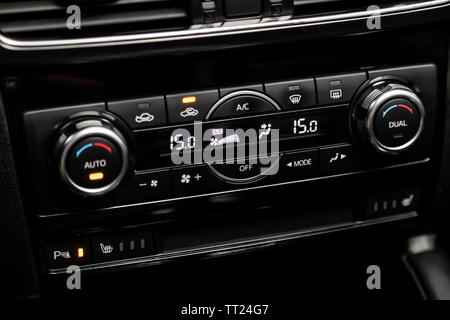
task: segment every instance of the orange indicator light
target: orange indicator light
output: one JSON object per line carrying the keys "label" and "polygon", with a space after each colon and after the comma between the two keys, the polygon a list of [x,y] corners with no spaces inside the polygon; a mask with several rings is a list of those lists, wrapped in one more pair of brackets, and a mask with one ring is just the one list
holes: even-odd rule
{"label": "orange indicator light", "polygon": [[89,178],[91,181],[102,180],[104,178],[104,174],[101,172],[94,172],[96,173],[91,173],[89,174]]}
{"label": "orange indicator light", "polygon": [[183,97],[182,99],[182,103],[184,104],[195,103],[196,101],[196,97],[194,96],[189,96],[187,97]]}
{"label": "orange indicator light", "polygon": [[80,258],[84,257],[84,249],[82,248],[78,248],[77,252],[78,256],[78,258]]}

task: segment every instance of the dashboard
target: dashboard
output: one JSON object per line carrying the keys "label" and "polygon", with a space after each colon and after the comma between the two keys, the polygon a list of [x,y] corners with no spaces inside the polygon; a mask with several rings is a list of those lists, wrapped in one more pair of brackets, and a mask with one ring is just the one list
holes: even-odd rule
{"label": "dashboard", "polygon": [[[7,1],[0,5],[0,172],[0,244],[5,256],[4,272],[20,282],[7,286],[11,299],[48,303],[102,299],[113,301],[151,299],[150,309],[183,318],[208,309],[212,318],[242,314],[265,318],[276,315],[275,301],[293,298],[285,292],[296,286],[300,297],[338,299],[450,299],[448,251],[449,201],[448,77],[449,1],[328,1],[258,0],[124,1],[63,2],[38,0],[25,2]],[[369,284],[372,272],[382,274],[382,287]],[[81,274],[81,289],[67,277]],[[237,305],[225,305],[235,295]],[[190,308],[196,303],[205,309]]]}

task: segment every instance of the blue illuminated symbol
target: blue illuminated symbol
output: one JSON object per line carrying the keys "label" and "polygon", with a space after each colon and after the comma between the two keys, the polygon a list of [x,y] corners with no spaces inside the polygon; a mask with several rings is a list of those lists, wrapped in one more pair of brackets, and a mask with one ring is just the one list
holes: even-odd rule
{"label": "blue illuminated symbol", "polygon": [[399,105],[394,105],[389,107],[389,108],[384,111],[382,117],[384,118],[387,113],[391,110],[398,107],[408,110],[411,114],[413,114],[413,110],[412,108],[407,106],[403,104],[397,104]]}
{"label": "blue illuminated symbol", "polygon": [[398,107],[396,106],[398,105],[394,105],[390,107],[383,112],[383,117],[382,115],[383,119],[387,113],[394,108]]}
{"label": "blue illuminated symbol", "polygon": [[78,158],[81,153],[86,149],[92,147],[93,145],[94,144],[90,143],[83,146],[83,147],[78,150],[76,154],[76,158]]}

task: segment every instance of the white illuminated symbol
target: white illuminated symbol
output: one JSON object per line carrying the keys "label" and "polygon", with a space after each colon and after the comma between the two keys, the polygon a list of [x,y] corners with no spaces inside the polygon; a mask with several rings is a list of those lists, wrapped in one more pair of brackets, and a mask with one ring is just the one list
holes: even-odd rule
{"label": "white illuminated symbol", "polygon": [[409,197],[405,198],[401,201],[402,206],[405,207],[409,207],[411,205],[414,198],[414,195],[412,194],[410,194]]}
{"label": "white illuminated symbol", "polygon": [[270,134],[271,130],[271,125],[270,123],[268,124],[262,124],[261,127],[262,130],[260,130],[259,139],[260,139],[264,136],[268,136]]}
{"label": "white illuminated symbol", "polygon": [[198,182],[202,176],[197,173],[198,174],[194,177]]}
{"label": "white illuminated symbol", "polygon": [[158,180],[151,180],[150,186],[153,187],[157,187],[158,185]]}
{"label": "white illuminated symbol", "polygon": [[292,94],[289,98],[292,104],[295,104],[293,105],[300,103],[302,96],[303,95],[295,94],[293,96]]}
{"label": "white illuminated symbol", "polygon": [[100,247],[103,254],[108,254],[112,252],[113,251],[113,247],[110,245],[105,245],[102,243],[100,243]]}
{"label": "white illuminated symbol", "polygon": [[223,128],[216,128],[212,129],[212,135],[222,135],[223,133]]}
{"label": "white illuminated symbol", "polygon": [[55,251],[53,252],[54,260],[55,260],[59,257],[61,257],[65,259],[70,259],[71,257],[69,251]]}
{"label": "white illuminated symbol", "polygon": [[181,183],[187,184],[190,183],[191,176],[188,174],[183,174],[181,179]]}
{"label": "white illuminated symbol", "polygon": [[237,105],[236,110],[237,111],[249,111],[249,103],[243,103],[242,105],[240,104]]}
{"label": "white illuminated symbol", "polygon": [[343,89],[332,89],[334,90],[330,90],[330,98],[336,100],[342,98],[343,93],[342,90]]}
{"label": "white illuminated symbol", "polygon": [[137,123],[148,122],[152,122],[154,120],[155,116],[146,112],[145,112],[141,114],[136,116],[135,118],[135,122]]}

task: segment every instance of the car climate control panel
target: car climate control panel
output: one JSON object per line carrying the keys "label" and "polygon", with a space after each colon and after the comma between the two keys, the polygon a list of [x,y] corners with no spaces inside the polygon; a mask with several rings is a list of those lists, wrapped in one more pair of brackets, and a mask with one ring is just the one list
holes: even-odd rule
{"label": "car climate control panel", "polygon": [[[436,67],[430,64],[408,66],[364,69],[344,73],[284,79],[225,87],[210,88],[80,105],[24,111],[23,116],[28,155],[28,166],[32,173],[32,184],[40,215],[47,215],[134,205],[141,205],[182,199],[313,180],[420,163],[429,160],[436,103],[435,92],[429,89],[436,81]],[[45,154],[37,150],[49,150]]]}

